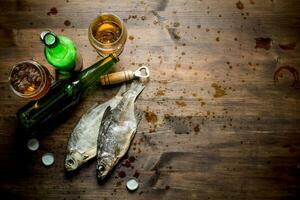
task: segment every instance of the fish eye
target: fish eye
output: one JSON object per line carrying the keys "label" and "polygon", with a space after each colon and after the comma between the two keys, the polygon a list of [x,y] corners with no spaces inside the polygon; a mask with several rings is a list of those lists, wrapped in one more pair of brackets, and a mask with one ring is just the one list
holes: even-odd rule
{"label": "fish eye", "polygon": [[100,165],[98,168],[99,172],[101,172],[105,171],[105,166],[104,165]]}

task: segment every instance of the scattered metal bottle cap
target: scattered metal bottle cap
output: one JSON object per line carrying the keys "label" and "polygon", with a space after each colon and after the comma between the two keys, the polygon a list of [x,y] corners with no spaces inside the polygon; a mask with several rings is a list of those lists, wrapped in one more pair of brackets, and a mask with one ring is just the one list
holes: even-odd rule
{"label": "scattered metal bottle cap", "polygon": [[54,162],[54,155],[51,153],[45,153],[42,157],[42,161],[45,166],[49,166],[53,164]]}
{"label": "scattered metal bottle cap", "polygon": [[39,141],[37,139],[33,138],[32,138],[28,140],[27,145],[28,149],[32,151],[36,151],[39,147]]}
{"label": "scattered metal bottle cap", "polygon": [[129,191],[135,191],[139,186],[138,180],[134,178],[131,178],[127,181],[126,186]]}

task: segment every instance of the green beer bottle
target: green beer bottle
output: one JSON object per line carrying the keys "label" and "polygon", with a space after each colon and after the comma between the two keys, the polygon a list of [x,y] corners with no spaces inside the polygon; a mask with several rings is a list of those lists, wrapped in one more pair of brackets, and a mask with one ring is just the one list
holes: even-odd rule
{"label": "green beer bottle", "polygon": [[17,115],[18,120],[21,127],[23,129],[27,132],[35,132],[38,127],[66,110],[73,105],[76,104],[86,89],[98,80],[99,80],[100,76],[108,72],[114,64],[118,62],[119,58],[114,54],[110,54],[110,55],[103,59],[97,62],[88,68],[82,71],[75,76],[59,81],[51,87],[49,91],[45,96],[38,100],[32,101],[25,105],[25,106],[18,110]]}
{"label": "green beer bottle", "polygon": [[49,64],[50,64],[55,67],[58,71],[58,79],[62,79],[70,77],[71,73],[74,71],[80,71],[82,67],[82,58],[77,49],[75,44],[72,40],[67,37],[63,36],[56,36],[53,32],[47,31],[43,31],[40,36],[45,46],[44,50],[44,54]]}

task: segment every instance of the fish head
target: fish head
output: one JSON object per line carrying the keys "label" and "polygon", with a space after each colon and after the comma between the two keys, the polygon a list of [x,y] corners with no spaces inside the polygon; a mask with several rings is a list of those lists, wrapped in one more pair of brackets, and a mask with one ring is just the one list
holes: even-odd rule
{"label": "fish head", "polygon": [[113,167],[115,162],[114,161],[111,157],[108,156],[103,158],[99,161],[101,162],[98,162],[97,167],[97,176],[99,180],[104,180],[105,178]]}
{"label": "fish head", "polygon": [[91,158],[95,157],[96,153],[96,148],[93,148],[89,150],[84,152],[72,151],[67,154],[65,162],[65,167],[67,171],[71,171],[75,170],[79,167],[84,163],[91,159]]}
{"label": "fish head", "polygon": [[65,167],[67,171],[72,171],[77,169],[81,164],[83,159],[81,154],[80,154],[76,152],[73,152],[71,153],[66,156],[65,163]]}

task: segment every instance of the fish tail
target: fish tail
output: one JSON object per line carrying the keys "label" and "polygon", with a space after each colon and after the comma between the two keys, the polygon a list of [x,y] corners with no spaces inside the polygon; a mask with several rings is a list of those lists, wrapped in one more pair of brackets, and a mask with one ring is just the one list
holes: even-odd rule
{"label": "fish tail", "polygon": [[120,88],[116,95],[117,96],[122,96],[126,91],[126,84],[123,84]]}
{"label": "fish tail", "polygon": [[143,90],[145,86],[141,83],[138,81],[133,81],[131,85],[129,90],[134,94],[134,98],[135,100],[138,96]]}

